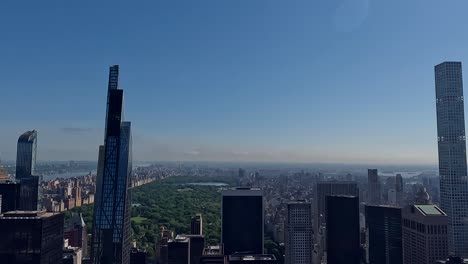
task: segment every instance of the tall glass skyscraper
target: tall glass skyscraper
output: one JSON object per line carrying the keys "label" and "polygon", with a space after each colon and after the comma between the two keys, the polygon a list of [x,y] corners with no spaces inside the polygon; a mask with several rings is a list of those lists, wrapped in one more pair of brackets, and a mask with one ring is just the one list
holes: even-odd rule
{"label": "tall glass skyscraper", "polygon": [[27,131],[20,136],[17,143],[17,149],[16,172],[16,179],[20,180],[25,177],[30,177],[28,176],[34,175],[34,173],[36,162],[37,138],[37,132],[34,130],[30,131]]}
{"label": "tall glass skyscraper", "polygon": [[16,180],[20,181],[20,200],[18,209],[23,210],[37,210],[38,205],[39,183],[39,177],[34,175],[36,162],[37,142],[37,132],[34,130],[31,131],[27,131],[20,136],[17,143],[16,177]]}
{"label": "tall glass skyscraper", "polygon": [[104,146],[99,147],[99,156],[97,182],[97,191],[94,212],[92,245],[92,259],[94,264],[128,264],[130,260],[130,193],[132,162],[132,157],[131,122],[123,122],[123,90],[118,89],[118,77],[119,69],[118,65],[110,66],[107,106],[105,139]]}
{"label": "tall glass skyscraper", "polygon": [[461,62],[445,62],[435,66],[435,77],[437,120],[439,163],[440,186],[441,206],[448,216],[448,240],[449,254],[464,257],[468,257],[468,185],[466,153],[466,146],[462,73],[462,67]]}

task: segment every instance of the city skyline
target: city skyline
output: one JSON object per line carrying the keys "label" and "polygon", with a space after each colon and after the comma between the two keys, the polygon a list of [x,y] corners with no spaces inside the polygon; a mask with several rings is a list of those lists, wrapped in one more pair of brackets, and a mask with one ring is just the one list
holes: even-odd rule
{"label": "city skyline", "polygon": [[[0,109],[5,115],[0,150],[2,160],[14,160],[16,151],[14,140],[22,131],[36,129],[40,134],[38,160],[96,160],[97,154],[96,145],[102,142],[104,129],[101,119],[105,109],[100,102],[105,95],[101,88],[106,82],[106,72],[108,64],[119,63],[127,74],[121,81],[127,92],[127,116],[134,124],[135,160],[246,161],[336,163],[437,164],[437,151],[432,66],[443,61],[468,61],[465,50],[468,40],[458,34],[468,20],[463,14],[468,4],[459,0],[448,3],[429,1],[380,3],[376,1],[357,0],[349,7],[350,0],[323,3],[263,1],[253,3],[221,3],[214,1],[174,3],[146,3],[130,6],[106,3],[58,5],[34,4],[26,9],[17,3],[3,4],[0,20],[6,29],[5,42],[0,43],[0,49],[7,51],[0,64],[4,100]],[[113,22],[103,13],[115,14],[120,18]],[[432,17],[446,15],[445,20],[435,21]],[[398,12],[400,19],[395,20],[391,12]],[[29,45],[31,37],[37,40],[34,46]],[[28,78],[18,74],[27,71]],[[63,37],[53,32],[65,32]]]}

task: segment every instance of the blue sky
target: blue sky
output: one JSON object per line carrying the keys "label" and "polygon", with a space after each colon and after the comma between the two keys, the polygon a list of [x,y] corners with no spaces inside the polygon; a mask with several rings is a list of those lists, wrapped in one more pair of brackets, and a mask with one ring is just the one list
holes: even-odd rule
{"label": "blue sky", "polygon": [[134,143],[134,158],[138,160],[186,160],[261,161],[423,164],[435,164],[437,158],[434,79],[433,65],[446,60],[468,62],[467,1],[408,0],[296,0],[292,1],[276,0],[170,0],[164,1],[11,1],[0,2],[0,110],[2,122],[0,129],[0,151],[2,159],[11,160],[15,158],[17,138],[24,130],[38,129],[38,158],[42,160],[95,160],[103,137],[108,68],[112,64],[121,64],[121,87],[125,92],[125,118],[133,123]]}

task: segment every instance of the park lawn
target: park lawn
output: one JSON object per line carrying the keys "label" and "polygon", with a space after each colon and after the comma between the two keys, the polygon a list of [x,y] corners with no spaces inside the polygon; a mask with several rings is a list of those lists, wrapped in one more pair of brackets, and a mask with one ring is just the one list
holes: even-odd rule
{"label": "park lawn", "polygon": [[148,220],[147,218],[139,216],[135,216],[137,217],[133,217],[132,216],[131,221],[133,221],[138,224],[141,224],[143,221]]}

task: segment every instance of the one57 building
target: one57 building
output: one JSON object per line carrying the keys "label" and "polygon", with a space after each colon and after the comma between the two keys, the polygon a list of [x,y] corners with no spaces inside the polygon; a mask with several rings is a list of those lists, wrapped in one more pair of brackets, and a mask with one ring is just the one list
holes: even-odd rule
{"label": "one57 building", "polygon": [[130,193],[132,162],[131,153],[131,123],[123,121],[123,90],[118,89],[118,81],[119,69],[118,65],[110,66],[107,104],[105,138],[104,145],[99,147],[99,155],[97,179],[97,190],[94,211],[92,245],[91,256],[94,264],[130,264]]}
{"label": "one57 building", "polygon": [[461,62],[444,62],[435,66],[435,77],[437,120],[438,146],[439,164],[441,207],[448,216],[448,244],[449,254],[462,257],[468,257],[468,185],[466,151],[465,122],[464,117],[464,104],[462,74],[462,67]]}

